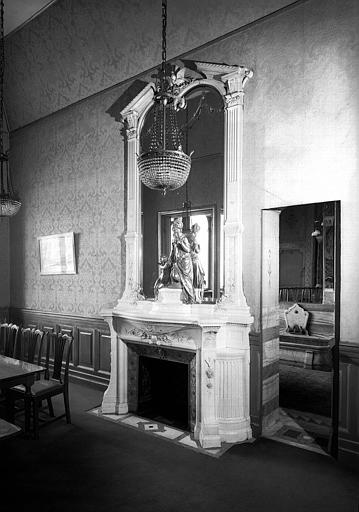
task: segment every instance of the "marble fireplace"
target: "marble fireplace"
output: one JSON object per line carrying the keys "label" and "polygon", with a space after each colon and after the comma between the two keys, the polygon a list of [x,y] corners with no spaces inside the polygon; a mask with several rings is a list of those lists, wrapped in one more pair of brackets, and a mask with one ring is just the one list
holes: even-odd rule
{"label": "marble fireplace", "polygon": [[253,72],[246,67],[193,61],[188,71],[184,63],[177,61],[181,68],[179,75],[178,91],[179,97],[201,85],[215,88],[223,98],[225,143],[224,158],[224,295],[218,303],[183,304],[174,300],[145,300],[140,293],[142,269],[141,196],[137,165],[139,137],[144,118],[154,101],[154,89],[151,83],[144,87],[121,112],[121,121],[126,129],[127,205],[126,260],[126,280],[124,293],[114,308],[102,312],[111,329],[111,373],[109,386],[104,395],[102,405],[102,413],[126,414],[135,407],[138,399],[138,356],[159,357],[172,361],[181,361],[189,365],[189,427],[204,448],[219,447],[222,442],[240,442],[251,438],[249,407],[249,331],[252,320],[242,287],[242,156],[244,87]]}

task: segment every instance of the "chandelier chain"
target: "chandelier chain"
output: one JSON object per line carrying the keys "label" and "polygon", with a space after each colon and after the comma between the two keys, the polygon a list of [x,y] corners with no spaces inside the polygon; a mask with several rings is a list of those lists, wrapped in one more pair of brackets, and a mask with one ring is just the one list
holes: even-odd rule
{"label": "chandelier chain", "polygon": [[4,109],[4,79],[5,57],[4,29],[4,0],[1,0],[0,5],[0,36],[1,40],[0,45],[1,45],[0,50],[0,154],[2,155],[4,151],[3,142],[3,131]]}
{"label": "chandelier chain", "polygon": [[143,129],[141,136],[141,153],[137,159],[140,179],[144,185],[151,189],[161,190],[164,195],[167,190],[174,190],[184,185],[189,175],[191,164],[191,157],[183,152],[182,147],[181,135],[178,128],[176,113],[177,109],[174,103],[176,92],[174,88],[175,72],[167,73],[169,67],[167,61],[166,35],[167,31],[167,0],[162,0],[162,64],[156,76],[156,85],[154,89],[154,106],[150,113],[151,127],[147,130]]}
{"label": "chandelier chain", "polygon": [[167,54],[166,43],[167,21],[167,0],[162,0],[162,80],[164,80],[166,71]]}

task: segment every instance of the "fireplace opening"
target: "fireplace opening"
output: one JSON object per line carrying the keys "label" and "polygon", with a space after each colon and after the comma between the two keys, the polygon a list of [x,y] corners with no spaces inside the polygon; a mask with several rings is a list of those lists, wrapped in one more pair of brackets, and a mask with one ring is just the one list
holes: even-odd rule
{"label": "fireplace opening", "polygon": [[138,404],[137,414],[184,430],[189,430],[189,365],[184,363],[177,362],[142,356],[139,357]]}

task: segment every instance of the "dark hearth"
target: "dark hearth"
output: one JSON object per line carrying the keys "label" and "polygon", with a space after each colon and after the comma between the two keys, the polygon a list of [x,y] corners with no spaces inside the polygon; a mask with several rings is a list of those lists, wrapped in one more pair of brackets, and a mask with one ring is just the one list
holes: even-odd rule
{"label": "dark hearth", "polygon": [[186,430],[189,429],[189,403],[188,399],[189,385],[188,364],[148,357],[140,356],[139,361],[138,414],[157,421]]}

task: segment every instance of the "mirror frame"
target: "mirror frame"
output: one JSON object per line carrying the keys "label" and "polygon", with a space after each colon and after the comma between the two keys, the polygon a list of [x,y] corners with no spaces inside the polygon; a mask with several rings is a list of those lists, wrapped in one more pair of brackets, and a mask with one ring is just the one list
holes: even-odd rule
{"label": "mirror frame", "polygon": [[[204,62],[193,61],[190,69],[186,67],[182,61],[175,61],[181,67],[178,98],[187,94],[194,88],[202,85],[214,87],[222,96],[224,103],[224,202],[224,295],[220,304],[235,316],[242,315],[249,316],[249,310],[243,290],[242,277],[243,272],[242,239],[243,230],[242,219],[242,167],[244,87],[253,72],[246,67]],[[141,187],[137,164],[137,156],[139,152],[139,138],[146,114],[153,104],[155,85],[150,82],[121,112],[121,118],[126,130],[127,160],[127,226],[125,238],[126,244],[126,268],[125,289],[115,309],[121,309],[122,305],[135,303],[142,298],[140,294],[142,269]]]}

